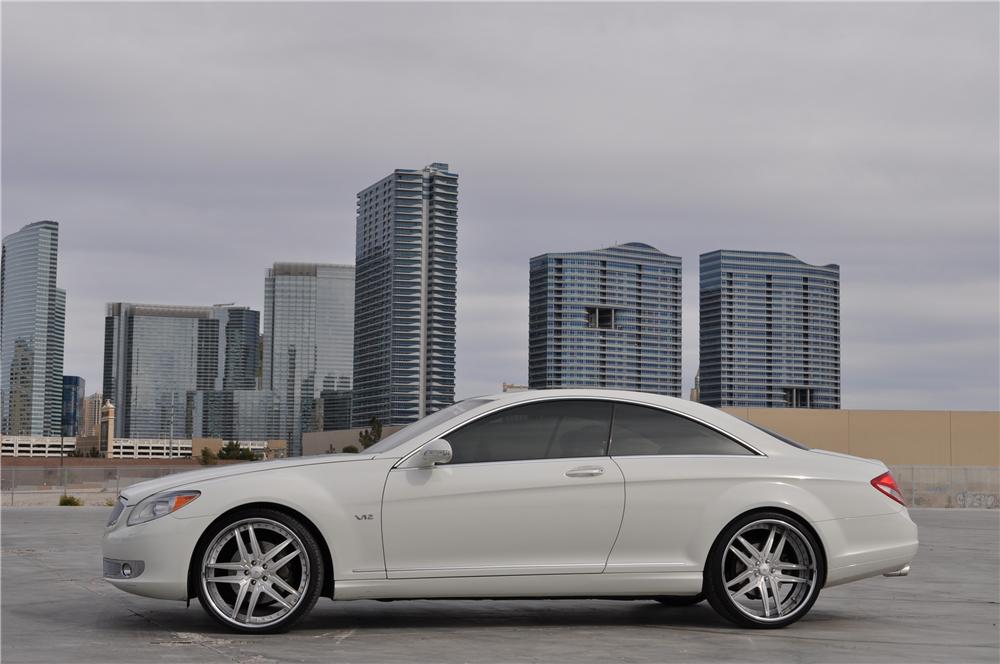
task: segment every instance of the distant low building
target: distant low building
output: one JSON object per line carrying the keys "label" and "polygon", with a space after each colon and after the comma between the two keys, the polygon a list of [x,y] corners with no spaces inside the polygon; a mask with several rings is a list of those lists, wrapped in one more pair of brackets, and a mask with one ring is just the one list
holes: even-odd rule
{"label": "distant low building", "polygon": [[506,393],[511,392],[521,392],[528,391],[530,388],[526,385],[522,385],[504,382],[502,385],[502,392]]}

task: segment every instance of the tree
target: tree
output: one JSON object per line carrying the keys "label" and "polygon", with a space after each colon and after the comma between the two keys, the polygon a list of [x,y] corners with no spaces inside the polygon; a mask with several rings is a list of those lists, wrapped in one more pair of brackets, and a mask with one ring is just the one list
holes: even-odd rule
{"label": "tree", "polygon": [[203,447],[201,451],[201,455],[199,461],[201,465],[215,465],[218,461],[218,457],[212,450],[207,447]]}
{"label": "tree", "polygon": [[370,419],[369,425],[369,429],[362,430],[359,434],[359,442],[363,449],[366,449],[379,441],[382,435],[382,425],[378,418],[374,416]]}
{"label": "tree", "polygon": [[254,460],[255,456],[252,450],[240,446],[238,442],[234,441],[230,441],[218,452],[218,459],[250,460]]}

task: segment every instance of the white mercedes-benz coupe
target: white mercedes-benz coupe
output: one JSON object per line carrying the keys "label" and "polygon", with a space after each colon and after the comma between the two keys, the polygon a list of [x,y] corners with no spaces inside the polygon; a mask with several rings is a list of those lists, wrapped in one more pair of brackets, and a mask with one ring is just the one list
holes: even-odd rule
{"label": "white mercedes-benz coupe", "polygon": [[523,598],[647,598],[677,607],[707,600],[722,616],[743,627],[782,628],[807,614],[822,588],[877,575],[904,576],[917,549],[917,531],[892,476],[882,462],[806,448],[718,410],[689,401],[635,392],[573,389],[511,393],[465,400],[408,426],[359,454],[326,455],[213,468],[168,476],[126,487],[111,515],[103,540],[103,577],[122,590],[149,597],[185,601],[196,595],[211,617],[233,630],[258,633],[284,630],[310,610],[321,595],[334,599]]}

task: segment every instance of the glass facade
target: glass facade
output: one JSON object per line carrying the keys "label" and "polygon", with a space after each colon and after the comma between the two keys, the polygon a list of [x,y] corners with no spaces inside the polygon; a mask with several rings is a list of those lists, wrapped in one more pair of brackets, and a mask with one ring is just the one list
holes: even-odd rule
{"label": "glass facade", "polygon": [[0,388],[0,429],[4,435],[59,436],[62,428],[62,392],[65,312],[65,292],[56,286],[59,227],[55,221],[41,221],[30,224],[3,238],[0,266]]}
{"label": "glass facade", "polygon": [[352,389],[355,271],[354,266],[294,263],[277,263],[266,273],[265,284],[263,386],[280,398],[283,405],[279,437],[286,439],[290,456],[301,455],[302,433],[324,429],[323,393]]}
{"label": "glass facade", "polygon": [[579,387],[627,389],[680,397],[681,383],[681,260],[642,243],[628,243],[603,249],[569,253],[548,253],[530,260],[529,347],[529,386],[534,389]]}
{"label": "glass facade", "polygon": [[458,175],[449,171],[449,164],[433,163],[421,170],[399,169],[359,193],[357,203],[354,386],[352,400],[352,425],[365,427],[373,416],[386,425],[406,425],[454,403],[458,201]]}
{"label": "glass facade", "polygon": [[771,407],[840,408],[840,271],[837,265],[812,266],[784,253],[720,250],[700,255],[700,338],[699,397],[701,402],[716,407]]}
{"label": "glass facade", "polygon": [[250,439],[240,429],[241,421],[234,409],[233,393],[241,386],[256,384],[257,348],[259,312],[242,307],[225,306],[201,307],[112,303],[108,307],[105,323],[104,394],[116,407],[115,436],[123,438],[189,438],[193,436],[216,436],[228,439]]}
{"label": "glass facade", "polygon": [[66,437],[74,437],[81,435],[85,393],[85,380],[78,376],[63,376],[62,386],[62,412],[61,423],[62,435]]}

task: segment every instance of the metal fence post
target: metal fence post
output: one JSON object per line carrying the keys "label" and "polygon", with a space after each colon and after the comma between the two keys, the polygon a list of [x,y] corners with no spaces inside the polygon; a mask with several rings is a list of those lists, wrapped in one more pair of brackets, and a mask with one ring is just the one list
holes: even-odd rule
{"label": "metal fence post", "polygon": [[12,465],[11,468],[11,482],[10,489],[11,507],[14,503],[14,487],[16,483],[16,466]]}
{"label": "metal fence post", "polygon": [[115,471],[116,489],[115,494],[116,492],[116,498],[120,493],[120,469],[116,466]]}

